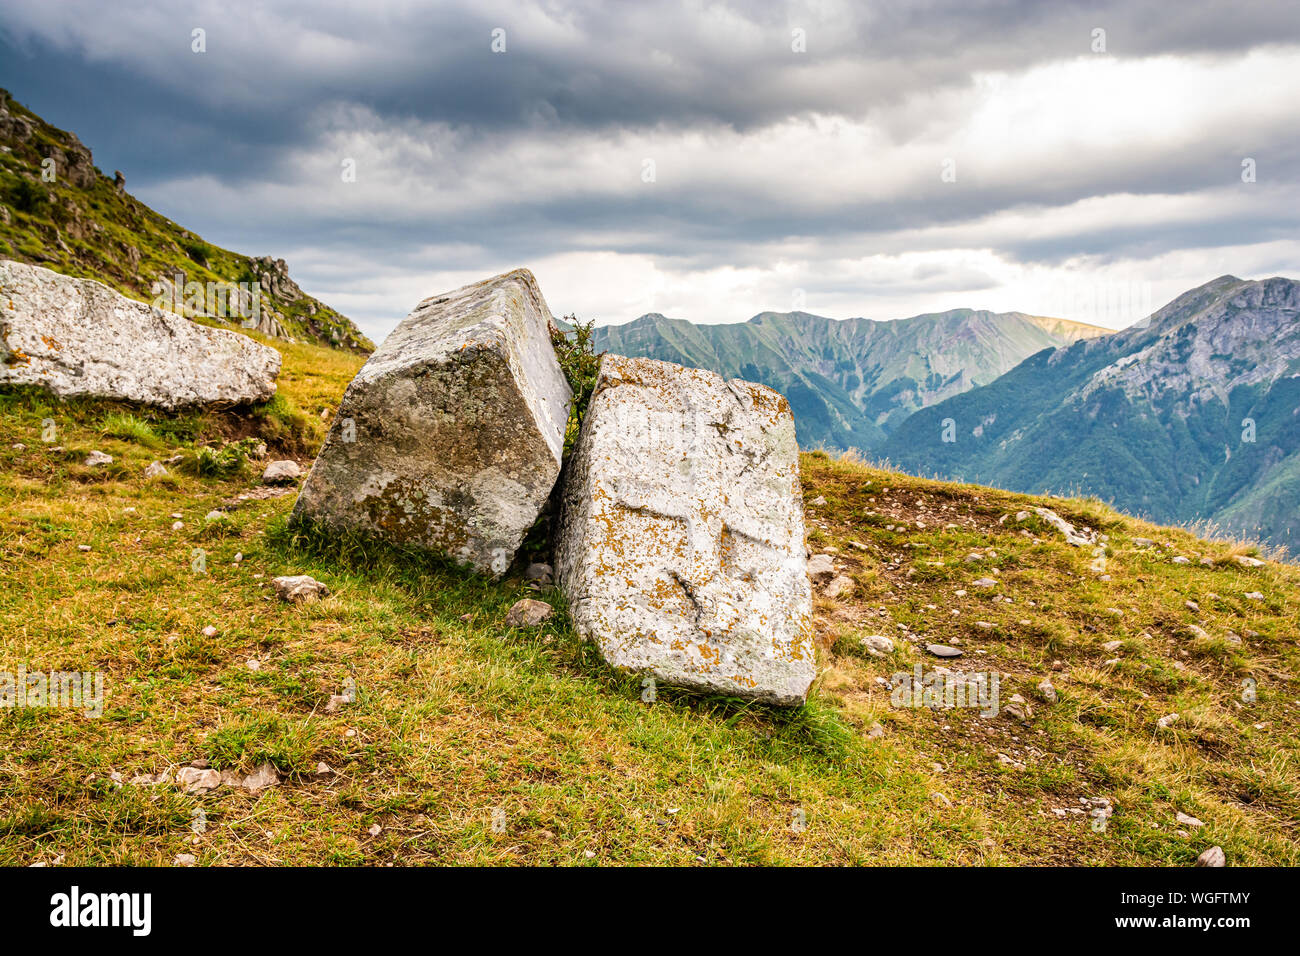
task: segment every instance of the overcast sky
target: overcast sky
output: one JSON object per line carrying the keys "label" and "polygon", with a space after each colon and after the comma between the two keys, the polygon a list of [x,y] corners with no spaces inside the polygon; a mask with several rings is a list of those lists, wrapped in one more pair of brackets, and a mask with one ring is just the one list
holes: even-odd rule
{"label": "overcast sky", "polygon": [[[1300,17],[1293,2],[1069,3],[1014,2],[770,3],[468,2],[9,0],[0,8],[0,85],[55,125],[77,132],[105,172],[122,169],[132,194],[212,242],[244,253],[282,256],[301,285],[381,339],[422,297],[525,264],[535,271],[553,311],[618,324],[652,311],[701,322],[739,322],[764,309],[887,319],[959,307],[1036,312],[1121,328],[1184,290],[1222,274],[1300,277]],[[1253,160],[1255,182],[1243,182],[1243,161]],[[201,28],[207,52],[193,51]]]}

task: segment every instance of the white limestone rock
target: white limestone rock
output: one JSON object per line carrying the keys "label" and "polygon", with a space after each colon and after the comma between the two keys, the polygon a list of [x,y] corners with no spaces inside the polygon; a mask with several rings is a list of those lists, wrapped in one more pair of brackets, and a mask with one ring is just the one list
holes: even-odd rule
{"label": "white limestone rock", "polygon": [[558,478],[571,393],[550,341],[551,314],[530,271],[521,269],[422,301],[370,358],[347,389],[320,454],[303,485],[294,510],[294,518],[361,530],[381,538],[437,551],[497,576],[507,569],[526,531],[536,521]]}
{"label": "white limestone rock", "polygon": [[297,462],[290,460],[277,460],[269,463],[265,469],[262,478],[263,483],[269,485],[292,484],[301,477],[301,470]]}
{"label": "white limestone rock", "polygon": [[556,576],[567,597],[575,626],[616,667],[650,675],[663,683],[783,705],[802,704],[816,672],[795,427],[788,401],[770,388],[664,362],[608,355],[604,358],[575,452],[566,466],[556,556]]}
{"label": "white limestone rock", "polygon": [[237,332],[198,325],[188,319],[126,297],[96,281],[68,277],[44,268],[0,259],[0,385],[40,385],[60,396],[87,396],[130,401],[169,409],[197,406],[224,406],[269,400],[275,393],[281,354]]}

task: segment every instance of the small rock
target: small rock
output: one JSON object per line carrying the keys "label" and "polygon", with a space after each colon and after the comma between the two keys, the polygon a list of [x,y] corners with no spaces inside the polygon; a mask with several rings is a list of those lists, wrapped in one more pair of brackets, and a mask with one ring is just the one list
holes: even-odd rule
{"label": "small rock", "polygon": [[1189,600],[1185,602],[1185,607],[1189,610],[1195,613],[1198,613],[1200,609],[1199,604],[1195,601]]}
{"label": "small rock", "polygon": [[1203,822],[1197,818],[1191,816],[1181,812],[1177,812],[1175,818],[1176,822],[1182,825],[1197,828],[1204,826]]}
{"label": "small rock", "polygon": [[1028,720],[1031,713],[1027,703],[1018,695],[1013,695],[1010,702],[1001,708],[1002,712],[1015,719],[1023,722]]}
{"label": "small rock", "polygon": [[218,629],[212,625],[208,625],[203,628],[201,632],[204,637],[212,638],[218,635]]}
{"label": "small rock", "polygon": [[811,505],[817,507],[825,506],[827,504],[827,500],[823,496],[819,495],[810,502]]}
{"label": "small rock", "polygon": [[1138,547],[1151,547],[1156,543],[1150,539],[1142,537],[1133,538],[1133,544]]}
{"label": "small rock", "polygon": [[525,578],[531,581],[535,581],[543,585],[552,583],[553,577],[553,567],[548,563],[539,563],[530,564],[525,573]]}
{"label": "small rock", "polygon": [[92,550],[92,548],[90,545],[86,545],[78,545],[78,550],[84,552],[88,552]]}
{"label": "small rock", "polygon": [[545,602],[532,599],[522,599],[514,604],[507,613],[505,620],[506,626],[518,627],[523,626],[535,626],[548,620],[553,615],[553,608]]}
{"label": "small rock", "polygon": [[1203,628],[1198,625],[1188,625],[1187,629],[1196,639],[1209,639],[1210,637],[1209,633]]}
{"label": "small rock", "polygon": [[1226,866],[1226,858],[1224,852],[1220,846],[1214,846],[1201,853],[1197,860],[1195,865],[1199,867],[1222,867]]}
{"label": "small rock", "polygon": [[302,474],[300,467],[294,460],[277,460],[269,463],[264,471],[262,478],[263,483],[268,485],[285,484],[290,484],[298,480]]}
{"label": "small rock", "polygon": [[183,767],[177,773],[174,781],[188,793],[201,793],[215,789],[222,784],[221,774],[214,770],[191,767]]}
{"label": "small rock", "polygon": [[998,583],[994,578],[984,577],[972,582],[972,587],[986,588],[995,587]]}
{"label": "small rock", "polygon": [[823,553],[812,556],[807,563],[807,572],[813,583],[820,585],[829,582],[836,574],[832,555]]}
{"label": "small rock", "polygon": [[872,656],[881,657],[893,652],[895,645],[891,638],[883,635],[868,635],[861,638],[860,645]]}
{"label": "small rock", "polygon": [[141,774],[133,776],[129,781],[132,785],[139,786],[152,786],[172,783],[172,779],[170,775],[164,772],[156,774]]}
{"label": "small rock", "polygon": [[1241,555],[1236,557],[1236,561],[1243,566],[1248,567],[1258,567],[1263,566],[1266,562],[1250,556]]}
{"label": "small rock", "polygon": [[1179,720],[1179,713],[1172,713],[1162,717],[1157,720],[1157,727],[1161,729],[1166,729]]}
{"label": "small rock", "polygon": [[205,517],[205,521],[211,522],[212,521],[219,520],[225,517],[224,513],[217,510],[212,510]]}
{"label": "small rock", "polygon": [[870,739],[878,738],[884,735],[885,731],[882,725],[878,722],[875,722],[867,731],[866,736]]}
{"label": "small rock", "polygon": [[1120,648],[1123,644],[1123,640],[1114,640],[1103,643],[1101,646],[1104,650],[1110,653],[1112,653]]}
{"label": "small rock", "polygon": [[280,781],[278,773],[271,763],[267,762],[258,766],[253,773],[245,777],[242,782],[242,787],[252,792],[278,785]]}
{"label": "small rock", "polygon": [[854,583],[851,578],[845,575],[836,575],[826,586],[823,593],[827,597],[831,599],[836,599],[851,592],[854,587]]}
{"label": "small rock", "polygon": [[926,644],[926,650],[933,655],[942,658],[952,658],[962,656],[963,651],[957,648],[941,644]]}
{"label": "small rock", "polygon": [[183,853],[175,855],[174,864],[176,865],[188,867],[193,866],[196,861],[194,854]]}
{"label": "small rock", "polygon": [[96,450],[90,453],[86,458],[83,463],[85,467],[97,467],[110,464],[114,461],[112,456]]}
{"label": "small rock", "polygon": [[277,576],[271,583],[278,596],[283,600],[290,603],[309,603],[329,595],[330,591],[326,585],[307,575]]}
{"label": "small rock", "polygon": [[171,529],[174,531],[178,531],[183,530],[185,524],[181,521],[177,520],[172,524]]}
{"label": "small rock", "polygon": [[167,468],[159,461],[155,460],[144,470],[144,478],[152,478],[164,476],[168,474]]}
{"label": "small rock", "polygon": [[1050,703],[1056,703],[1058,700],[1058,694],[1056,690],[1049,679],[1046,678],[1038,684],[1036,689],[1041,697],[1046,701]]}
{"label": "small rock", "polygon": [[315,771],[315,775],[320,776],[325,776],[332,775],[333,773],[332,769],[324,762],[318,762]]}
{"label": "small rock", "polygon": [[1191,564],[1190,559],[1184,556],[1178,555],[1180,556],[1176,556],[1172,559],[1172,563],[1182,565]]}
{"label": "small rock", "polygon": [[376,823],[369,828],[367,832],[372,837],[378,837],[382,831],[382,826]]}
{"label": "small rock", "polygon": [[1257,601],[1262,601],[1264,597],[1263,593],[1258,591],[1253,591],[1244,593],[1244,597],[1250,600]]}
{"label": "small rock", "polygon": [[943,808],[950,808],[952,804],[951,800],[943,794],[937,791],[930,793],[930,801]]}

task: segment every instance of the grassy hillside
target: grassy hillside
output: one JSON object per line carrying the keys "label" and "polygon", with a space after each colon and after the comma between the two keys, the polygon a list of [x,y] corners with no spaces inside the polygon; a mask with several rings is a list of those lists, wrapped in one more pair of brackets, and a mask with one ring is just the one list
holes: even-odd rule
{"label": "grassy hillside", "polygon": [[[786,713],[667,691],[643,703],[639,680],[610,672],[561,616],[537,628],[506,628],[504,612],[520,596],[559,597],[512,574],[497,584],[415,555],[354,541],[299,539],[285,527],[294,495],[266,496],[256,464],[144,479],[148,462],[264,434],[277,449],[308,451],[361,359],[333,349],[279,343],[286,361],[278,400],[248,416],[163,419],[92,403],[55,403],[27,391],[0,396],[0,668],[105,670],[108,699],[101,719],[66,710],[0,710],[0,864],[164,864],[191,853],[199,864],[1071,864],[1190,865],[1207,846],[1222,845],[1230,865],[1300,864],[1298,754],[1300,568],[1236,562],[1248,549],[1134,522],[1092,501],[1049,500],[1051,508],[1110,537],[1104,581],[1090,550],[1070,547],[1040,519],[1015,517],[1044,501],[989,489],[921,480],[811,453],[802,457],[810,548],[834,552],[855,588],[838,599],[815,599],[823,670],[807,707]],[[889,677],[922,664],[998,674],[1001,713],[891,707]],[[245,771],[270,760],[284,779],[255,794],[225,786],[201,797],[131,779],[198,761]],[[269,579],[281,573],[311,573],[334,591],[325,601],[296,609],[271,597]],[[896,648],[884,658],[865,653],[861,637],[887,634]],[[959,647],[966,656],[943,662],[924,651],[928,641]],[[114,464],[92,471],[80,462],[94,448],[114,455]],[[326,709],[345,686],[355,686],[356,702]],[[1059,699],[1048,704],[1035,689],[1049,675]],[[207,573],[192,568],[194,548],[207,551]],[[55,419],[54,442],[41,441],[44,419]],[[1180,811],[1205,826],[1176,823]],[[1011,697],[1028,701],[1021,720]]]}
{"label": "grassy hillside", "polygon": [[959,309],[886,322],[861,319],[835,320],[803,312],[759,314],[746,323],[702,325],[651,313],[625,325],[597,328],[595,338],[596,348],[622,354],[660,359],[769,385],[787,396],[794,412],[801,446],[868,449],[877,448],[910,413],[990,381],[1041,350],[1108,334],[1105,329],[1065,320],[1026,315]]}
{"label": "grassy hillside", "polygon": [[[45,267],[67,275],[99,280],[127,296],[153,303],[155,283],[160,279],[171,284],[178,273],[188,282],[261,282],[264,331],[276,330],[284,337],[367,353],[374,347],[348,318],[302,292],[289,277],[283,262],[270,257],[251,257],[219,248],[150,209],[94,167],[91,153],[73,134],[54,127],[9,98],[7,91],[0,90],[0,256]],[[53,183],[43,179],[43,162],[52,159]]]}

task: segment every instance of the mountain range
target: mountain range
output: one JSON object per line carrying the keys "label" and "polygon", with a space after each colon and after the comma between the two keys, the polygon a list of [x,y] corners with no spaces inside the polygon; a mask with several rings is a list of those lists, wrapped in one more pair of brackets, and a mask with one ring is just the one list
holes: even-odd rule
{"label": "mountain range", "polygon": [[912,412],[992,381],[1038,351],[1110,334],[1108,330],[1072,321],[1024,314],[961,309],[891,321],[876,321],[860,318],[838,320],[804,312],[762,313],[743,323],[700,325],[651,313],[626,324],[595,329],[595,347],[619,354],[660,359],[766,384],[786,395],[794,409],[800,446],[870,450],[880,445]]}
{"label": "mountain range", "polygon": [[[743,323],[704,326],[655,314],[594,330],[596,349],[666,360],[768,384],[789,397],[804,448],[861,449],[906,471],[998,486],[1015,491],[1089,493],[1159,522],[1213,521],[1225,530],[1292,547],[1300,535],[1300,283],[1282,277],[1250,282],[1226,275],[1185,293],[1122,333],[1054,317],[960,309],[891,321],[837,320],[804,312],[764,312]],[[308,341],[365,354],[374,348],[352,321],[305,293],[290,279],[284,260],[244,255],[214,246],[129,195],[123,175],[105,177],[77,136],[52,126],[0,90],[0,255],[98,281],[147,302],[177,283],[258,283],[262,297],[258,332],[284,340]],[[201,315],[201,321],[228,322],[220,315]]]}
{"label": "mountain range", "polygon": [[1183,294],[1136,325],[1112,335],[1038,353],[994,381],[921,410],[902,423],[876,451],[902,470],[1019,490],[1083,493],[1109,500],[1122,509],[1163,523],[1209,521],[1228,531],[1292,547],[1300,538],[1300,281],[1277,277],[1252,282],[1225,275]]}

